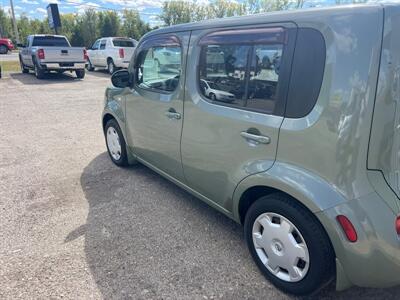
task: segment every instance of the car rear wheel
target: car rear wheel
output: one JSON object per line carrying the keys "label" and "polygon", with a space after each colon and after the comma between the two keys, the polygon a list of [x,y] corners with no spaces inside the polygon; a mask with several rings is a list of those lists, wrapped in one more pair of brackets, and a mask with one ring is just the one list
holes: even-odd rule
{"label": "car rear wheel", "polygon": [[77,70],[75,71],[77,78],[82,79],[85,77],[85,70],[83,69],[79,70]]}
{"label": "car rear wheel", "polygon": [[34,69],[35,75],[37,79],[43,79],[45,77],[45,73],[43,69],[41,67],[40,68],[36,62],[34,64]]}
{"label": "car rear wheel", "polygon": [[109,74],[112,75],[115,71],[116,68],[114,63],[112,59],[110,59],[108,60],[107,69]]}
{"label": "car rear wheel", "polygon": [[7,54],[9,50],[7,46],[3,45],[0,45],[0,54]]}
{"label": "car rear wheel", "polygon": [[120,128],[118,124],[115,119],[110,119],[107,123],[104,131],[106,142],[108,153],[111,159],[116,165],[121,166],[128,166],[128,159],[126,149],[126,144]]}
{"label": "car rear wheel", "polygon": [[252,256],[260,270],[269,281],[282,291],[291,294],[301,296],[314,294],[332,280],[335,271],[334,254],[328,237],[325,231],[314,215],[290,197],[279,193],[275,193],[259,199],[249,208],[245,218],[245,237]]}

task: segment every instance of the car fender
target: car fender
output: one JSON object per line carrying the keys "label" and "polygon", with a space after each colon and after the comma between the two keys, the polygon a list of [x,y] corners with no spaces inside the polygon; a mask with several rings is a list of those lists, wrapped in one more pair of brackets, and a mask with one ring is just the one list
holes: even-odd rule
{"label": "car fender", "polygon": [[128,160],[129,163],[133,163],[135,161],[135,157],[130,150],[130,147],[128,146],[128,142],[126,130],[125,105],[125,92],[120,89],[121,88],[107,87],[105,94],[105,100],[104,107],[102,115],[102,125],[103,131],[105,126],[104,122],[104,118],[108,115],[112,117],[118,122],[127,146]]}
{"label": "car fender", "polygon": [[240,223],[240,217],[239,210],[241,197],[245,191],[253,187],[260,186],[272,188],[283,192],[291,196],[296,199],[314,213],[336,206],[347,201],[345,197],[333,186],[319,176],[297,166],[288,163],[276,162],[269,170],[246,177],[236,186],[233,196],[233,218]]}

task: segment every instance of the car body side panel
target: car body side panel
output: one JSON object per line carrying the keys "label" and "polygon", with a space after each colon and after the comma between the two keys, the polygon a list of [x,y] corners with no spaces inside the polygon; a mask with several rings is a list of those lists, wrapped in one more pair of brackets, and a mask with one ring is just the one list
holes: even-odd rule
{"label": "car body side panel", "polygon": [[388,183],[398,196],[400,196],[400,157],[399,153],[400,145],[400,106],[400,36],[399,32],[400,24],[400,6],[388,6],[385,6],[385,26],[384,31],[378,87],[374,110],[374,114],[371,131],[371,136],[369,145],[368,168],[382,171],[385,178]]}
{"label": "car body side panel", "polygon": [[[373,192],[359,198],[341,204],[337,206],[316,214],[329,236],[337,257],[347,279],[354,285],[365,287],[388,287],[400,284],[400,277],[398,271],[400,268],[400,260],[399,253],[400,241],[394,226],[396,216],[392,210],[387,206],[377,193]],[[336,216],[341,214],[346,215],[353,225],[357,233],[358,239],[356,243],[352,243],[348,242],[342,229],[336,220]],[[337,275],[343,275],[343,271]]]}
{"label": "car body side panel", "polygon": [[277,161],[300,166],[305,169],[328,182],[348,200],[359,198],[374,191],[367,177],[367,157],[369,137],[379,66],[383,27],[383,7],[364,7],[361,13],[356,13],[351,9],[326,16],[316,16],[311,20],[297,20],[298,27],[310,27],[320,30],[325,39],[327,54],[323,82],[317,102],[313,110],[306,117],[295,119],[285,118],[281,127],[278,148]]}

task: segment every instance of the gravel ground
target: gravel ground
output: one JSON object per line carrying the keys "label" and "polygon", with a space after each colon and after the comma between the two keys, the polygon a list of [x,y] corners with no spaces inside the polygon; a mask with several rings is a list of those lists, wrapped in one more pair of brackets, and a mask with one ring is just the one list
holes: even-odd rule
{"label": "gravel ground", "polygon": [[[263,278],[254,265],[246,248],[241,227],[145,167],[139,165],[126,169],[119,169],[111,163],[106,153],[100,122],[104,88],[109,84],[109,77],[103,73],[92,73],[83,80],[78,80],[68,75],[54,75],[43,81],[36,80],[33,75],[11,74],[0,80],[0,299],[93,299],[291,299],[278,291]],[[354,288],[338,294],[331,284],[317,296],[324,299],[386,299],[400,297],[400,288],[381,290]]]}

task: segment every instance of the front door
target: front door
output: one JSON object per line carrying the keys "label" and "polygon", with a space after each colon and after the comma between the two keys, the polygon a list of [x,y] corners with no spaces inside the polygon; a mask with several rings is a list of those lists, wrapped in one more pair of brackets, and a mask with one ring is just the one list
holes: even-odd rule
{"label": "front door", "polygon": [[[143,161],[179,180],[183,180],[183,176],[180,153],[180,143],[183,119],[184,75],[185,55],[189,41],[190,33],[181,32],[177,34],[156,36],[145,40],[139,45],[134,58],[135,63],[134,68],[135,78],[134,87],[131,93],[126,98],[126,126],[129,144],[133,146],[133,152]],[[166,56],[163,60],[158,58]]]}
{"label": "front door", "polygon": [[237,184],[247,176],[268,170],[274,164],[278,142],[279,129],[282,123],[287,86],[289,80],[291,60],[296,31],[293,24],[283,25],[278,27],[221,29],[219,32],[214,29],[207,35],[202,32],[192,31],[188,61],[197,62],[198,72],[188,72],[186,81],[187,91],[185,102],[185,117],[181,146],[183,170],[189,186],[225,210],[230,211],[229,203]]}

